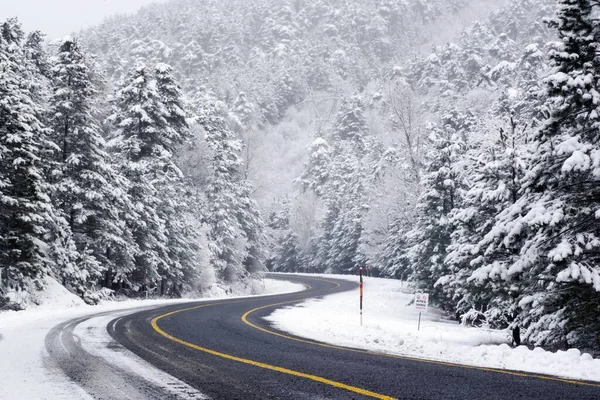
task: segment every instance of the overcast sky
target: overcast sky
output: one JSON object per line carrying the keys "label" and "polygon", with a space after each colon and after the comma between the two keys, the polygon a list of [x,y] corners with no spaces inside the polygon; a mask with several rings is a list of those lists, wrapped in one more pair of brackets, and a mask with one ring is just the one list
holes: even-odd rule
{"label": "overcast sky", "polygon": [[0,0],[0,22],[10,17],[18,17],[26,31],[37,29],[47,34],[49,39],[60,37],[78,31],[82,28],[100,23],[106,17],[118,13],[133,13],[143,5],[167,0]]}

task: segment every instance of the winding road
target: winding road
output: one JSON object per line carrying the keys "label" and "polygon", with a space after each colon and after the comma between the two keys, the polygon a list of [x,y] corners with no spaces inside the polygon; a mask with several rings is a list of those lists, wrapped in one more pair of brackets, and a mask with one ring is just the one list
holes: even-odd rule
{"label": "winding road", "polygon": [[[172,376],[214,399],[404,399],[600,399],[600,384],[567,380],[519,372],[463,366],[440,362],[414,359],[328,345],[293,336],[276,330],[262,319],[275,309],[307,299],[358,288],[356,284],[348,281],[291,275],[273,275],[272,279],[285,279],[305,284],[307,291],[280,295],[182,304],[143,310],[114,319],[108,325],[108,332],[116,342]],[[73,320],[55,327],[47,337],[47,347],[52,360],[72,379],[95,398],[113,398],[121,392],[120,398],[176,398],[181,397],[113,370],[111,366],[78,353],[77,341],[68,339],[71,331],[81,321]],[[98,387],[97,376],[113,383],[112,387]],[[73,354],[81,361],[80,365],[72,361]],[[88,368],[85,363],[95,364]]]}

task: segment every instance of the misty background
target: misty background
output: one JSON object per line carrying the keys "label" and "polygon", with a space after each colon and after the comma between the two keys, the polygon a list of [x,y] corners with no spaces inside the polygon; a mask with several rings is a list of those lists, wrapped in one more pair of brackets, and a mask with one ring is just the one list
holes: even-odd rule
{"label": "misty background", "polygon": [[27,31],[38,29],[47,34],[49,40],[53,40],[77,32],[82,29],[101,22],[107,17],[116,14],[130,14],[136,11],[141,7],[148,4],[161,2],[165,0],[86,0],[82,1],[74,0],[0,0],[0,19],[4,20],[9,17],[18,17]]}

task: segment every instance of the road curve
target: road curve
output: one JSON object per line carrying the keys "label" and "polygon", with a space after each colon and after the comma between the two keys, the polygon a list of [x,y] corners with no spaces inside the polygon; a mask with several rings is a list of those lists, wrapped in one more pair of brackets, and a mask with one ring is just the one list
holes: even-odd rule
{"label": "road curve", "polygon": [[[168,375],[163,373],[144,374],[143,371],[155,371],[153,367],[144,365],[134,361],[124,348],[110,338],[105,332],[106,323],[118,316],[126,315],[132,311],[105,311],[104,312],[73,319],[57,325],[50,330],[46,336],[45,341],[48,357],[44,358],[44,365],[52,372],[61,372],[92,398],[100,400],[125,399],[136,400],[159,399],[206,399],[202,394]],[[48,393],[51,398],[55,398],[56,394]],[[101,352],[91,350],[90,345]],[[0,399],[4,398],[0,389]],[[97,335],[103,331],[104,335]],[[104,337],[109,338],[106,343]],[[82,399],[86,395],[81,393]],[[128,362],[119,362],[124,359]],[[148,309],[144,307],[137,310]]]}
{"label": "road curve", "polygon": [[112,321],[107,328],[111,336],[130,350],[166,372],[215,399],[351,399],[349,398],[450,399],[600,399],[600,384],[572,381],[517,372],[459,366],[446,363],[418,360],[326,345],[278,332],[261,319],[278,307],[333,293],[355,289],[358,285],[347,281],[297,276],[274,275],[273,279],[286,279],[305,284],[309,290],[298,293],[241,299],[224,300],[171,306],[138,312]]}

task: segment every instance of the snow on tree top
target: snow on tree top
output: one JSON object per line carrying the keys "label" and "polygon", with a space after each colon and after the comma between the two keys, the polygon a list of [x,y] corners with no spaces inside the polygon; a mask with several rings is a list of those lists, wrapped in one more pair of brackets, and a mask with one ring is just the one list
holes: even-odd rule
{"label": "snow on tree top", "polygon": [[328,144],[326,140],[320,137],[318,138],[317,138],[311,143],[311,147],[326,146],[328,146]]}
{"label": "snow on tree top", "polygon": [[158,72],[163,73],[169,73],[172,71],[172,67],[169,65],[164,63],[160,63],[155,66],[155,70]]}

